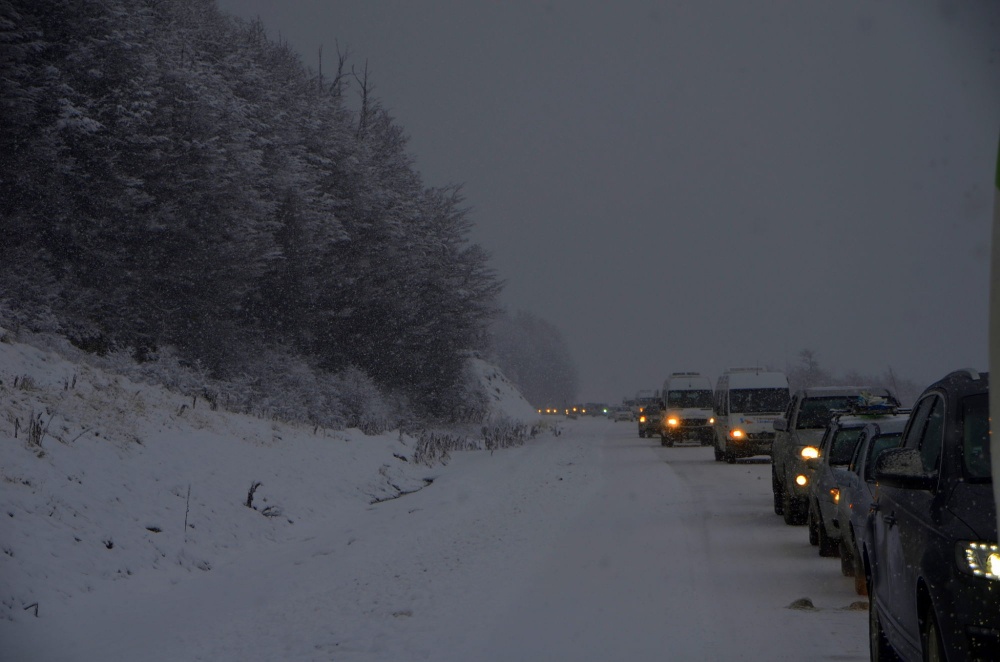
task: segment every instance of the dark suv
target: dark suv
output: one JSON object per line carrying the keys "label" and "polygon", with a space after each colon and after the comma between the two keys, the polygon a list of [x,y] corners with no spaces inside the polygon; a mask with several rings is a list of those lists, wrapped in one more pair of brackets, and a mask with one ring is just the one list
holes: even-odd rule
{"label": "dark suv", "polygon": [[875,461],[874,472],[877,485],[872,508],[870,542],[865,563],[869,575],[871,659],[891,658],[896,654],[905,659],[1000,659],[1000,553],[997,546],[997,524],[991,474],[989,431],[988,376],[968,369],[950,374],[926,389],[917,401],[904,430],[900,447],[883,451]]}

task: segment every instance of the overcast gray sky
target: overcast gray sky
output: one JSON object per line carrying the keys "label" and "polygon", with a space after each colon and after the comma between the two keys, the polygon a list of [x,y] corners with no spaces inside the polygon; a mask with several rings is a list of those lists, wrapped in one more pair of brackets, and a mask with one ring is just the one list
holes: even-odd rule
{"label": "overcast gray sky", "polygon": [[888,2],[871,0],[718,0],[597,2],[593,0],[219,0],[220,8],[246,18],[261,17],[271,36],[289,40],[313,69],[322,44],[325,71],[332,71],[338,42],[358,68],[366,64],[377,95],[410,137],[410,150],[428,186],[462,183],[475,225],[472,239],[489,250],[506,285],[503,303],[537,314],[562,329],[581,372],[581,400],[617,401],[641,388],[658,388],[671,370],[698,370],[714,378],[727,366],[772,365],[783,369],[804,348],[812,349],[827,369],[878,374],[890,366],[900,375],[928,383],[957,367],[987,368],[988,259],[994,171],[1000,122],[1000,1],[990,0]]}

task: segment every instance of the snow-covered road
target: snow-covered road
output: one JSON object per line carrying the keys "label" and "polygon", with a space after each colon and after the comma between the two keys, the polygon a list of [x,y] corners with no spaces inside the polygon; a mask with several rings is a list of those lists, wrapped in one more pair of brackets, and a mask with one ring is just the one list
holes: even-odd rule
{"label": "snow-covered road", "polygon": [[[771,511],[769,464],[751,461],[730,465],[714,462],[710,447],[661,448],[658,442],[637,438],[633,424],[590,419],[565,422],[561,436],[544,435],[520,448],[457,454],[447,468],[428,471],[432,486],[389,502],[331,509],[329,519],[295,529],[294,538],[247,552],[196,575],[141,575],[76,597],[40,619],[22,622],[2,659],[63,660],[341,660],[348,661],[427,660],[482,661],[621,660],[867,660],[867,612],[844,609],[858,599],[836,560],[819,558],[802,527],[788,527]],[[787,605],[806,596],[814,602],[816,610],[790,610]]]}

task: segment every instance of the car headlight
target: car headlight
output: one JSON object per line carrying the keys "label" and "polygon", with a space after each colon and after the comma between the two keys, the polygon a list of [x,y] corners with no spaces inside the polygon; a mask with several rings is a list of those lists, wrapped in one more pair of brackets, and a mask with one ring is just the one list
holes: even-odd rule
{"label": "car headlight", "polygon": [[714,425],[715,421],[714,417],[710,417],[708,420],[708,422],[710,425]]}
{"label": "car headlight", "polygon": [[646,417],[644,416],[640,416],[639,418],[639,422],[641,423],[645,423],[646,421]]}
{"label": "car headlight", "polygon": [[798,486],[803,487],[807,485],[809,481],[807,477],[804,474],[800,474],[795,477],[795,482]]}
{"label": "car headlight", "polygon": [[1000,547],[994,543],[967,542],[958,542],[956,550],[959,569],[968,574],[992,580],[1000,580]]}
{"label": "car headlight", "polygon": [[679,419],[675,417],[671,417],[667,419],[667,424],[672,427],[677,427],[679,424]]}
{"label": "car headlight", "polygon": [[801,449],[800,454],[803,459],[815,458],[819,457],[819,451],[816,447],[812,446],[806,446]]}
{"label": "car headlight", "polygon": [[730,437],[734,439],[742,439],[746,436],[743,430],[733,428],[730,432]]}

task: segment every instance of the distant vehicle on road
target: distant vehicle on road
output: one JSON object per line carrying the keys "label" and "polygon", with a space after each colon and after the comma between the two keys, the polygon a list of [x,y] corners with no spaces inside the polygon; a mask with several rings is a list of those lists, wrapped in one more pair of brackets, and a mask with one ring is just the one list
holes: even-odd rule
{"label": "distant vehicle on road", "polygon": [[637,419],[639,437],[650,437],[660,434],[663,414],[659,403],[646,404],[641,410]]}
{"label": "distant vehicle on road", "polygon": [[635,397],[632,401],[632,409],[637,419],[642,409],[651,404],[661,404],[660,395],[658,391],[651,389],[638,390]]}
{"label": "distant vehicle on road", "polygon": [[673,446],[675,442],[688,438],[694,438],[704,446],[714,443],[713,391],[710,379],[697,372],[673,372],[664,382],[662,393],[665,407],[661,432],[661,441],[664,446]]}
{"label": "distant vehicle on road", "polygon": [[784,412],[790,397],[787,377],[781,372],[762,370],[758,368],[730,368],[717,381],[714,396],[714,444],[716,461],[724,460],[732,464],[738,458],[759,455],[769,455],[775,434],[773,427],[774,420]]}
{"label": "distant vehicle on road", "polygon": [[624,421],[630,422],[634,420],[634,416],[630,407],[624,406],[612,408],[611,417],[614,422]]}

